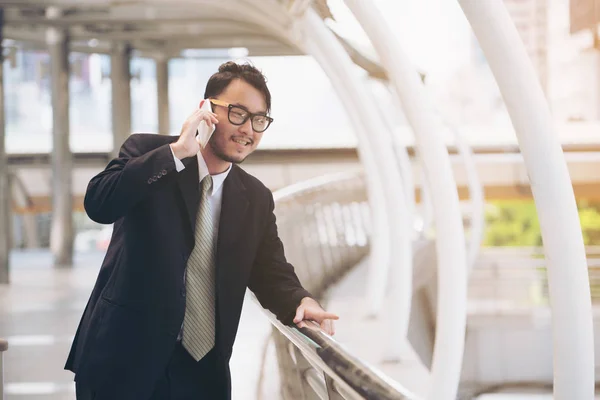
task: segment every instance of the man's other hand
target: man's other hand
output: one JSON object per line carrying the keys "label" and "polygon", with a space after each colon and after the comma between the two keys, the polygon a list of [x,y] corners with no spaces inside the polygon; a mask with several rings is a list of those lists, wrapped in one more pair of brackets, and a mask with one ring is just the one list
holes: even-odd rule
{"label": "man's other hand", "polygon": [[297,308],[296,315],[293,321],[299,328],[305,327],[308,325],[303,321],[313,321],[318,323],[323,331],[330,335],[334,335],[335,331],[333,321],[340,319],[337,315],[326,311],[319,305],[317,301],[309,297],[305,297]]}

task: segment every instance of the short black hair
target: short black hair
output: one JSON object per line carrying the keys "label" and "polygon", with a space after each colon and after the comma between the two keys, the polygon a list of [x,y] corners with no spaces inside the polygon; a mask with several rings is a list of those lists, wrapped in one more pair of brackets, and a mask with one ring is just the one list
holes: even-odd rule
{"label": "short black hair", "polygon": [[267,85],[267,80],[263,73],[255,67],[249,63],[241,64],[232,61],[228,61],[220,65],[217,72],[211,76],[207,83],[204,95],[204,99],[208,99],[219,95],[225,90],[234,79],[240,79],[251,85],[263,94],[267,108],[267,114],[271,109],[271,95]]}

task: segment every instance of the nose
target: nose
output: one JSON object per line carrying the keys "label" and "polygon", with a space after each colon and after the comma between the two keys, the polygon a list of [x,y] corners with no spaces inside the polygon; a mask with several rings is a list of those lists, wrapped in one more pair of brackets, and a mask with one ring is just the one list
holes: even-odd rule
{"label": "nose", "polygon": [[254,134],[254,131],[253,131],[251,119],[249,118],[245,123],[239,126],[239,132],[244,134],[252,138]]}

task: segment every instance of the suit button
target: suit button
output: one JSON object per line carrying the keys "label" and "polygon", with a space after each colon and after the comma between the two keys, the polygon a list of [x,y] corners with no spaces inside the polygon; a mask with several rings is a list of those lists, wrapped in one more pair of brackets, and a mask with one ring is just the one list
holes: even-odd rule
{"label": "suit button", "polygon": [[161,173],[162,177],[163,176],[167,174],[167,171],[166,170],[162,170]]}
{"label": "suit button", "polygon": [[148,179],[147,183],[150,184],[153,182],[151,177],[150,179]]}
{"label": "suit button", "polygon": [[185,287],[181,289],[180,293],[182,297],[185,297],[186,296],[186,292]]}
{"label": "suit button", "polygon": [[151,178],[152,182],[156,182],[157,181],[157,177],[155,176]]}

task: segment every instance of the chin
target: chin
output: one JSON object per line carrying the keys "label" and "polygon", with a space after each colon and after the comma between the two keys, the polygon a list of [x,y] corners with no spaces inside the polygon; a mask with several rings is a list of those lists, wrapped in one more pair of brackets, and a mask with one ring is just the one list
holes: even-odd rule
{"label": "chin", "polygon": [[219,155],[219,159],[220,158],[225,161],[239,164],[240,163],[241,163],[246,159],[249,154],[241,154],[237,153],[231,154],[223,153]]}

